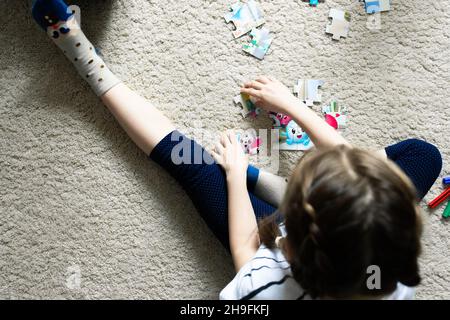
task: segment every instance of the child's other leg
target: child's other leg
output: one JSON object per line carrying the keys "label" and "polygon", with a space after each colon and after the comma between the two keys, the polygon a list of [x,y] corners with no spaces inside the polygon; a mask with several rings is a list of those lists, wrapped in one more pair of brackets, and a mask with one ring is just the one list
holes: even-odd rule
{"label": "child's other leg", "polygon": [[148,155],[152,152],[153,148],[165,137],[170,133],[175,130],[175,127],[167,117],[165,116],[147,100],[136,93],[123,84],[119,84],[111,89],[101,97],[102,101],[108,108],[133,141]]}
{"label": "child's other leg", "polygon": [[[155,147],[149,157],[159,164],[175,178],[185,190],[189,196],[197,210],[208,226],[225,248],[229,249],[228,217],[227,185],[224,171],[213,160],[211,156],[199,144],[176,131],[167,136]],[[253,193],[249,192],[250,199],[257,219],[262,219],[274,213],[276,209],[268,203],[256,197]],[[174,162],[174,157],[185,159],[183,163]]]}
{"label": "child's other leg", "polygon": [[419,199],[422,199],[428,192],[440,174],[442,167],[442,158],[438,149],[433,145],[424,141],[416,139],[410,139],[384,148],[389,159],[393,161],[407,174],[414,184],[417,190]]}

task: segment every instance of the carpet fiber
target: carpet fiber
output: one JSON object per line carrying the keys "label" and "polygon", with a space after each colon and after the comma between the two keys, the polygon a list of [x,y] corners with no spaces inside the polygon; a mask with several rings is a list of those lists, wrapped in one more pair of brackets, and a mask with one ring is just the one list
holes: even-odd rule
{"label": "carpet fiber", "polygon": [[[103,299],[141,298],[164,299],[172,298],[214,299],[234,274],[230,257],[209,232],[180,187],[135,147],[65,58],[30,18],[30,1],[1,0],[0,8],[0,171],[0,298]],[[450,1],[393,0],[393,11],[382,15],[382,31],[373,32],[366,27],[367,16],[358,1],[327,1],[314,9],[300,1],[261,1],[268,27],[276,35],[272,47],[262,62],[246,55],[241,48],[247,37],[235,41],[222,17],[231,0],[167,0],[91,1],[80,0],[83,28],[87,36],[102,52],[110,68],[125,82],[162,109],[183,130],[198,139],[204,130],[213,132],[230,128],[269,127],[270,121],[264,117],[255,121],[242,119],[232,100],[242,82],[261,74],[273,75],[291,87],[298,78],[313,78],[326,80],[322,92],[325,103],[335,98],[349,109],[349,127],[343,134],[357,146],[376,149],[409,137],[425,139],[441,148],[444,160],[444,174],[450,175],[450,89]],[[441,208],[432,212],[423,210],[425,229],[422,265],[423,281],[416,296],[422,299],[450,298],[449,221],[441,220]],[[353,15],[349,37],[336,43],[324,33],[328,12],[331,7],[348,9]],[[282,153],[280,168],[281,174],[288,175],[301,153]],[[439,180],[425,199],[430,200],[443,190]]]}

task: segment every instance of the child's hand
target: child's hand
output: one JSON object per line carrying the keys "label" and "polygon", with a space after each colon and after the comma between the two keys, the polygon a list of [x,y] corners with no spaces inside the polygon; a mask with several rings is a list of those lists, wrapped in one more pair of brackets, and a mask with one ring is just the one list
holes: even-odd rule
{"label": "child's hand", "polygon": [[240,144],[237,139],[236,135],[234,131],[230,130],[222,134],[220,140],[216,145],[214,150],[212,151],[212,155],[216,161],[225,171],[228,177],[234,177],[245,178],[248,166],[248,156],[244,154],[244,152]]}
{"label": "child's hand", "polygon": [[278,80],[262,76],[253,81],[245,83],[241,89],[241,93],[246,93],[255,99],[257,106],[269,111],[287,114],[290,114],[290,108],[299,102],[293,95],[289,89]]}

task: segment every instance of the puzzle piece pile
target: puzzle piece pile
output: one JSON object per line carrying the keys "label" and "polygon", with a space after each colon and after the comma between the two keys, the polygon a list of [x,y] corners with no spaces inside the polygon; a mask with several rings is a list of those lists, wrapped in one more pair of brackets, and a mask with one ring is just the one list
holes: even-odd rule
{"label": "puzzle piece pile", "polygon": [[[235,29],[233,33],[234,38],[238,38],[250,32],[251,41],[243,46],[244,51],[259,59],[263,59],[273,41],[268,28],[260,28],[265,22],[262,12],[255,0],[248,0],[246,4],[238,2],[230,6],[229,11],[224,17],[227,23],[233,22]],[[272,128],[280,130],[280,150],[309,150],[313,145],[308,135],[288,116],[282,114],[270,112],[269,116],[273,122]],[[315,103],[322,103],[322,98],[318,90],[324,85],[324,81],[311,79],[299,79],[294,87],[294,94],[309,107],[313,107]],[[331,8],[329,14],[330,23],[326,27],[325,34],[331,34],[333,39],[338,41],[347,37],[350,29],[351,16],[349,12]],[[346,109],[341,107],[336,101],[332,101],[329,105],[322,107],[325,120],[329,125],[337,130],[347,128],[347,114]],[[240,106],[243,117],[256,117],[262,112],[247,94],[242,94],[234,97],[234,103]],[[245,152],[251,154],[257,154],[260,146],[260,141],[255,131],[240,134],[238,138]],[[371,14],[390,11],[390,0],[358,0],[364,3],[366,13]],[[308,3],[315,8],[326,0],[301,0]]]}
{"label": "puzzle piece pile", "polygon": [[[232,4],[229,8],[229,12],[224,17],[227,23],[233,23],[235,29],[233,33],[234,38],[238,38],[250,32],[251,41],[243,46],[243,51],[261,60],[263,59],[273,41],[273,37],[270,34],[269,29],[265,28],[257,29],[265,23],[262,11],[254,0],[248,0],[247,4],[239,2]],[[332,35],[332,39],[338,41],[342,38],[347,38],[350,28],[351,15],[349,12],[331,8],[329,14],[330,23],[326,27],[326,33]],[[366,13],[369,14],[390,11],[390,0],[358,0],[364,3]],[[325,0],[301,0],[304,2],[309,2],[310,6],[317,7],[319,3],[325,2]]]}
{"label": "puzzle piece pile", "polygon": [[[290,116],[279,113],[269,112],[268,114],[272,121],[272,129],[279,130],[280,143],[279,144],[279,150],[288,150],[303,151],[308,150],[314,146],[309,136]],[[294,94],[309,107],[313,107],[315,103],[322,103],[321,95],[318,90],[324,85],[324,80],[308,79],[299,79],[295,84],[293,90]],[[347,115],[346,108],[340,107],[336,101],[332,101],[329,105],[321,107],[326,121],[331,127],[337,130],[345,129],[347,125]],[[234,102],[242,108],[241,114],[245,117],[256,117],[261,113],[261,109],[257,108],[251,99],[247,94],[240,94],[234,98]],[[245,152],[253,155],[259,152],[260,141],[256,134],[256,130],[244,135],[237,136]]]}
{"label": "puzzle piece pile", "polygon": [[[340,41],[340,38],[346,38],[348,35],[350,27],[351,15],[349,12],[336,9],[331,9],[329,15],[329,19],[332,19],[331,23],[327,25],[326,30],[326,34],[332,34],[332,39]],[[390,11],[390,0],[358,0],[364,3],[366,13],[371,14],[383,12]]]}
{"label": "puzzle piece pile", "polygon": [[235,29],[233,33],[234,38],[238,38],[250,32],[251,41],[247,44],[243,44],[243,50],[251,55],[255,56],[257,58],[262,60],[269,48],[273,40],[273,36],[271,38],[269,29],[265,28],[258,29],[261,25],[265,23],[262,12],[257,3],[253,0],[250,0],[245,4],[238,2],[230,6],[229,11],[224,17],[227,23],[233,22]]}

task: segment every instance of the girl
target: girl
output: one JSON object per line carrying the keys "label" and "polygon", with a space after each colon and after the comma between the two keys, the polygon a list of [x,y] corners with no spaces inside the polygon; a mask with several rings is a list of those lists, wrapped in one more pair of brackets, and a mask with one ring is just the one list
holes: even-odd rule
{"label": "girl", "polygon": [[[212,153],[217,165],[207,152],[199,163],[194,154],[205,151],[198,144],[179,133],[171,122],[149,102],[128,88],[110,71],[81,30],[72,12],[62,0],[36,0],[33,5],[33,17],[74,65],[80,74],[90,85],[131,138],[150,158],[170,173],[185,189],[205,222],[225,247],[230,250],[237,273],[236,277],[219,295],[224,299],[373,298],[405,299],[413,297],[413,288],[420,283],[418,260],[420,249],[421,225],[417,200],[425,195],[439,174],[442,164],[440,153],[434,146],[420,140],[406,140],[375,153],[354,148],[312,111],[295,98],[285,86],[275,79],[261,77],[244,85],[241,91],[252,96],[263,109],[288,114],[309,134],[317,149],[305,155],[294,171],[288,185],[280,178],[250,166],[233,132],[224,133]],[[185,146],[178,155],[185,160],[180,163],[172,158],[172,153],[181,142]],[[380,272],[372,284],[369,280],[372,270]]]}

